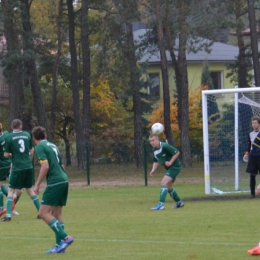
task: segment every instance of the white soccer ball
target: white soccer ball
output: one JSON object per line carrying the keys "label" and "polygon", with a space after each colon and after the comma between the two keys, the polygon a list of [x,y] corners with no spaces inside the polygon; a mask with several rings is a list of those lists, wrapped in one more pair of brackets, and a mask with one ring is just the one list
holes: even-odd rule
{"label": "white soccer ball", "polygon": [[163,124],[162,124],[158,122],[154,124],[153,124],[151,128],[152,135],[153,134],[154,134],[158,135],[162,133],[163,133],[164,129],[164,128]]}

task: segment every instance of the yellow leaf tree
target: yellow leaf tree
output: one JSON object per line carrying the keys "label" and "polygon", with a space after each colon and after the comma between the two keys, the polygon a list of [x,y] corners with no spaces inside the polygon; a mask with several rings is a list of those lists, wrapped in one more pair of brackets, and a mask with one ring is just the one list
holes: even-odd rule
{"label": "yellow leaf tree", "polygon": [[[202,151],[202,120],[201,96],[201,90],[203,90],[203,85],[198,88],[193,90],[189,89],[189,133],[191,141],[191,148],[192,154],[200,154]],[[175,139],[175,146],[180,148],[180,137],[178,119],[178,98],[174,95],[171,100],[171,128],[173,132],[173,135]],[[164,124],[163,109],[163,102],[159,100],[158,107],[154,109],[152,113],[150,118],[150,122],[148,126],[149,127],[156,122],[160,122]],[[164,139],[165,137],[163,134],[162,136]]]}

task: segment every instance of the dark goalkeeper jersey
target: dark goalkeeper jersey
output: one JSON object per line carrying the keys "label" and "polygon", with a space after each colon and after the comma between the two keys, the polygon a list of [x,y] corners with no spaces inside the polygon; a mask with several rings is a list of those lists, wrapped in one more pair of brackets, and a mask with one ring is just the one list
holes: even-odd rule
{"label": "dark goalkeeper jersey", "polygon": [[170,161],[173,155],[174,155],[179,152],[178,151],[176,148],[164,142],[160,142],[160,147],[159,149],[153,148],[154,159],[153,160],[154,162],[158,162],[162,164],[166,169],[168,169],[172,167],[181,167],[181,163],[178,157],[169,168],[165,164],[166,161]]}
{"label": "dark goalkeeper jersey", "polygon": [[35,146],[35,150],[37,157],[40,162],[46,161],[47,160],[49,164],[49,169],[46,177],[47,185],[54,185],[59,184],[64,182],[68,182],[68,177],[64,170],[62,166],[62,162],[60,154],[58,147],[54,144],[46,140],[42,140],[40,143]]}
{"label": "dark goalkeeper jersey", "polygon": [[248,146],[247,151],[250,152],[250,157],[251,159],[255,159],[260,160],[260,131],[253,131],[249,133],[248,138]]}

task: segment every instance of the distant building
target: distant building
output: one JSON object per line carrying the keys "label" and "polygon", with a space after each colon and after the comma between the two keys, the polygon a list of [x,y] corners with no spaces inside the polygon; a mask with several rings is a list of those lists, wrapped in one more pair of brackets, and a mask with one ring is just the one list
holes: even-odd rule
{"label": "distant building", "polygon": [[[233,88],[235,83],[231,83],[229,78],[226,78],[228,71],[226,67],[226,63],[231,63],[236,62],[239,51],[237,46],[235,46],[218,42],[214,42],[212,46],[209,47],[210,51],[209,53],[204,50],[201,50],[196,53],[192,52],[186,52],[187,62],[188,78],[189,88],[194,89],[200,86],[203,62],[207,60],[214,88],[215,89]],[[157,99],[162,98],[162,78],[160,64],[160,54],[159,50],[154,50],[151,54],[147,49],[141,58],[138,62],[141,63],[148,62],[147,74],[142,76],[151,81],[151,85],[148,90],[148,94],[150,94],[152,99]],[[169,51],[166,52],[168,62],[169,84],[172,91],[176,89],[175,82],[175,73]],[[141,29],[134,32],[134,37],[137,42],[141,41],[143,36],[150,30],[148,29]],[[173,42],[175,49],[177,49],[178,44],[178,39]],[[201,41],[207,42],[209,40],[201,38]],[[178,54],[177,50],[176,55]]]}

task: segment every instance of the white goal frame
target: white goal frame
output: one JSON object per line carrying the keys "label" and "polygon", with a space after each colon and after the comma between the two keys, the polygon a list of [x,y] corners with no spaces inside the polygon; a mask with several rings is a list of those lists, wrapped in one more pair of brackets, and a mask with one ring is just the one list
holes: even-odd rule
{"label": "white goal frame", "polygon": [[234,107],[235,111],[234,110],[235,117],[234,121],[235,123],[234,128],[235,138],[234,136],[235,152],[235,158],[234,162],[235,166],[235,191],[239,191],[239,162],[238,139],[238,93],[249,92],[260,92],[260,87],[238,88],[236,85],[235,88],[231,89],[206,90],[202,90],[202,103],[203,125],[203,138],[204,160],[204,172],[205,190],[205,194],[211,194],[210,173],[209,148],[208,127],[208,119],[207,100],[207,96],[211,94],[216,94],[235,93],[235,103]]}

